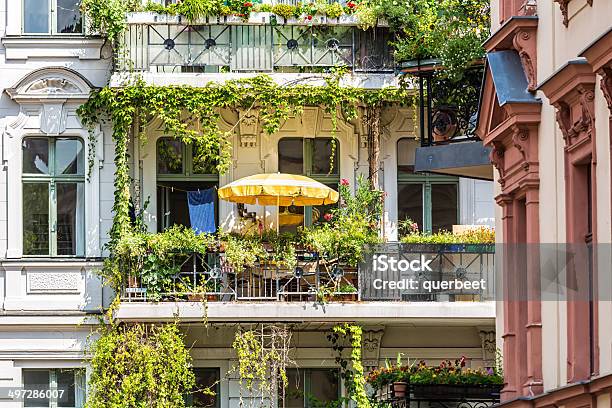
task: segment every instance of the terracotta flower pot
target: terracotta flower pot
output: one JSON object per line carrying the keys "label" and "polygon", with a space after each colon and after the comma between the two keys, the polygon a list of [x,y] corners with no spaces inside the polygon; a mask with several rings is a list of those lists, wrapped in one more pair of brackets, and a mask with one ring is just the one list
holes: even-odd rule
{"label": "terracotta flower pot", "polygon": [[394,382],[393,385],[393,397],[396,398],[402,398],[406,397],[407,388],[408,384],[405,382]]}

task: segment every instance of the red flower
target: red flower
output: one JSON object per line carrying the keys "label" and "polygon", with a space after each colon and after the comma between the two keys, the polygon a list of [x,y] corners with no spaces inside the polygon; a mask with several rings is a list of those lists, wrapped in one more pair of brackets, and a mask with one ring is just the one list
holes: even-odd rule
{"label": "red flower", "polygon": [[347,3],[347,5],[349,8],[353,8],[357,5],[353,2],[351,1]]}
{"label": "red flower", "polygon": [[349,181],[345,178],[342,178],[340,182],[340,184],[344,186],[348,186],[349,185]]}
{"label": "red flower", "polygon": [[253,5],[253,3],[251,2],[246,2],[242,5],[244,5],[244,7],[252,7]]}
{"label": "red flower", "polygon": [[312,20],[313,16],[312,18],[312,15],[308,15],[307,18],[308,20]]}
{"label": "red flower", "polygon": [[332,220],[333,216],[332,214],[326,213],[323,218],[327,221],[328,221],[328,222]]}

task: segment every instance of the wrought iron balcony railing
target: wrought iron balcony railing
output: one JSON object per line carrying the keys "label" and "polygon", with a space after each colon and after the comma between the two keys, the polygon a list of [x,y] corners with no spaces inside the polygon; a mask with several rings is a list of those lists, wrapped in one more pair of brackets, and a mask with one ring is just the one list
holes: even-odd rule
{"label": "wrought iron balcony railing", "polygon": [[367,72],[392,73],[394,69],[392,50],[389,45],[390,35],[388,28],[378,27],[365,31],[353,26],[263,24],[257,25],[239,24],[235,25],[222,23],[194,25],[159,23],[131,23],[124,36],[124,53],[117,68],[122,71],[173,73],[188,72],[206,73],[229,72],[324,72],[332,67],[345,66],[356,72]]}
{"label": "wrought iron balcony railing", "polygon": [[295,264],[288,267],[284,261],[275,261],[272,255],[240,270],[230,267],[224,253],[214,252],[204,254],[194,253],[177,256],[177,261],[169,269],[173,273],[159,274],[166,276],[166,283],[153,289],[146,285],[147,277],[143,275],[143,260],[138,260],[122,267],[132,274],[128,279],[128,285],[123,290],[122,296],[125,301],[168,300],[177,301],[194,301],[206,299],[212,301],[316,301],[323,302],[346,301],[406,301],[425,302],[448,301],[478,301],[493,300],[494,249],[493,245],[441,245],[385,244],[373,250],[357,269],[304,249],[297,250]]}
{"label": "wrought iron balcony railing", "polygon": [[379,390],[377,396],[379,407],[398,408],[486,408],[500,402],[500,392],[502,388],[502,384],[434,384],[430,385],[414,384],[408,384],[402,383],[401,385],[391,384],[384,390]]}

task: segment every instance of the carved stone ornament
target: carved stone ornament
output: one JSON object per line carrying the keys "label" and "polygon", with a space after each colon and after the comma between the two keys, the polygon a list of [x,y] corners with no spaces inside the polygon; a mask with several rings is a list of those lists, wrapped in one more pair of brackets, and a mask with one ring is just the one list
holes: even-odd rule
{"label": "carved stone ornament", "polygon": [[[563,22],[564,26],[568,27],[569,22],[568,9],[568,5],[571,0],[553,0],[558,3],[559,3],[560,7],[563,17]],[[594,5],[593,4],[593,0],[586,0],[587,4],[590,6]]]}
{"label": "carved stone ornament", "polygon": [[584,133],[590,138],[593,132],[595,123],[594,116],[592,109],[594,98],[594,91],[579,86],[577,90],[579,94],[579,104],[575,106],[580,109],[580,117],[576,120],[572,122],[572,113],[571,108],[566,102],[558,102],[554,104],[556,111],[556,120],[559,126],[567,147],[573,144],[573,139]]}
{"label": "carved stone ornament", "polygon": [[492,149],[489,157],[491,162],[498,171],[500,176],[498,181],[502,187],[505,183],[504,176],[505,178],[504,155],[504,148],[502,144],[498,142],[492,142]]}
{"label": "carved stone ornament", "polygon": [[497,348],[496,347],[496,340],[495,331],[491,330],[480,330],[479,334],[481,341],[482,358],[486,362],[490,364],[495,362]]}
{"label": "carved stone ornament", "polygon": [[50,136],[58,136],[66,130],[67,118],[67,112],[62,101],[58,103],[44,103],[41,116],[40,128],[42,132]]}
{"label": "carved stone ornament", "polygon": [[601,77],[600,86],[606,101],[611,114],[612,114],[612,67],[603,67],[599,73]]}
{"label": "carved stone ornament", "polygon": [[380,352],[381,343],[382,337],[384,333],[384,328],[378,329],[370,329],[372,330],[364,329],[362,336],[362,345],[363,363],[364,367],[371,368],[375,368],[379,366]]}
{"label": "carved stone ornament", "polygon": [[537,67],[536,34],[536,28],[527,28],[519,30],[514,36],[513,45],[518,53],[528,81],[528,90],[533,93],[537,87]]}
{"label": "carved stone ornament", "polygon": [[513,144],[521,154],[523,163],[522,167],[525,171],[529,171],[529,162],[527,157],[528,147],[529,129],[522,127],[517,127],[514,131],[512,137],[512,142]]}
{"label": "carved stone ornament", "polygon": [[562,12],[563,18],[563,23],[565,27],[567,27],[569,23],[568,10],[568,5],[570,1],[571,0],[553,0],[558,3],[559,3],[561,12]]}
{"label": "carved stone ornament", "polygon": [[251,109],[247,110],[239,110],[240,129],[240,147],[256,147],[257,143],[258,130],[259,126],[259,111],[255,109]]}
{"label": "carved stone ornament", "polygon": [[69,272],[45,272],[43,273],[27,273],[28,293],[78,293],[81,277],[81,273]]}
{"label": "carved stone ornament", "polygon": [[68,80],[64,78],[43,78],[33,83],[26,91],[31,94],[69,94],[80,93],[81,91],[77,85]]}

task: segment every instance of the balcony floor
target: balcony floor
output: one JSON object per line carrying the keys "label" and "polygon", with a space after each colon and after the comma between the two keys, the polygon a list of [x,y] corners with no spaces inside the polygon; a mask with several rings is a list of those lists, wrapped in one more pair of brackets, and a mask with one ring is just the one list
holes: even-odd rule
{"label": "balcony floor", "polygon": [[312,302],[224,302],[210,301],[205,306],[203,302],[122,302],[115,314],[116,319],[123,321],[138,321],[145,322],[174,321],[176,315],[183,322],[202,322],[205,314],[208,322],[342,322],[349,321],[366,322],[370,324],[401,323],[441,325],[480,325],[493,324],[495,319],[495,301],[477,302],[332,302],[324,304]]}

